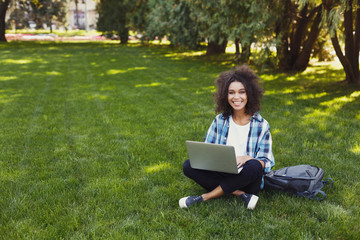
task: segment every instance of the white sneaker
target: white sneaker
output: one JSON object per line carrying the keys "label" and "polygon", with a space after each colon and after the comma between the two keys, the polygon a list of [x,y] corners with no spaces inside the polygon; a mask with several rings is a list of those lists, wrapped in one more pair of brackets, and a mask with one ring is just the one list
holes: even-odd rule
{"label": "white sneaker", "polygon": [[202,202],[203,200],[202,196],[189,196],[187,197],[182,198],[179,200],[179,204],[180,208],[187,208],[191,205],[195,203]]}
{"label": "white sneaker", "polygon": [[240,196],[244,202],[246,207],[248,208],[246,209],[250,209],[253,210],[255,208],[259,198],[258,196],[251,194],[243,193],[245,194],[240,195]]}

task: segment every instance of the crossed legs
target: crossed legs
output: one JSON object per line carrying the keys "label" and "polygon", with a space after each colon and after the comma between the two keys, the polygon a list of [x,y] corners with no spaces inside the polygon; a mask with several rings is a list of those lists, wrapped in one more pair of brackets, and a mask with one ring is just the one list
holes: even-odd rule
{"label": "crossed legs", "polygon": [[262,179],[263,171],[262,166],[258,160],[253,159],[248,161],[244,164],[243,169],[239,174],[233,174],[223,173],[212,171],[201,170],[192,168],[189,160],[186,160],[183,165],[183,170],[185,175],[191,179],[207,190],[208,192],[201,195],[203,201],[206,201],[210,199],[219,197],[225,194],[232,194],[237,196],[241,196],[245,197],[245,193],[252,195],[257,194],[260,190]]}

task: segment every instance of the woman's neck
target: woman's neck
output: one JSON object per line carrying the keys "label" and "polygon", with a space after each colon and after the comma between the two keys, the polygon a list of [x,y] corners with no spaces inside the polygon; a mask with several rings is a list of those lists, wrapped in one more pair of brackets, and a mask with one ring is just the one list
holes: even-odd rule
{"label": "woman's neck", "polygon": [[242,112],[236,111],[234,111],[232,115],[233,120],[236,124],[241,125],[245,125],[249,123],[250,121],[251,116],[245,113],[245,111],[240,111]]}

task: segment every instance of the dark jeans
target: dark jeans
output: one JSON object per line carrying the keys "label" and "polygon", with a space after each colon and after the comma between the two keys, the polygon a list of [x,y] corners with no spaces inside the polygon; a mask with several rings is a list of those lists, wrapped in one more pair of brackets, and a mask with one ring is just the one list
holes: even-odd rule
{"label": "dark jeans", "polygon": [[201,170],[192,168],[189,159],[184,162],[183,167],[183,171],[186,176],[193,180],[208,191],[211,191],[220,185],[222,189],[226,194],[230,194],[236,190],[240,190],[252,194],[257,194],[260,190],[261,185],[262,181],[263,171],[261,163],[258,160],[252,159],[246,162],[243,167],[242,171],[238,174],[223,173],[214,171]]}

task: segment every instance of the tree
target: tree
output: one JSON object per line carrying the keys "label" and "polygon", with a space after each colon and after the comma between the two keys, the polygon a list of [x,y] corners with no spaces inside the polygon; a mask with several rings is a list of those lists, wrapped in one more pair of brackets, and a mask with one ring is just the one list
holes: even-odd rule
{"label": "tree", "polygon": [[134,5],[133,8],[130,21],[130,28],[131,28],[138,32],[142,34],[145,32],[147,21],[147,17],[150,9],[149,8],[148,0],[137,0]]}
{"label": "tree", "polygon": [[199,31],[197,22],[193,21],[191,17],[191,9],[186,1],[175,1],[172,7],[170,12],[169,31],[169,40],[175,45],[179,45],[182,47],[188,47],[194,49],[200,46],[201,39],[199,35]]}
{"label": "tree", "polygon": [[148,4],[149,8],[149,11],[146,17],[145,37],[149,40],[154,40],[152,39],[158,38],[162,39],[165,36],[169,34],[170,24],[170,14],[172,7],[173,2],[172,1],[160,0],[149,0]]}
{"label": "tree", "polygon": [[148,4],[149,10],[147,17],[146,26],[146,34],[149,39],[163,38],[166,35],[173,46],[179,46],[182,48],[188,48],[193,49],[197,48],[200,44],[200,39],[197,22],[192,19],[191,14],[191,10],[189,5],[187,1],[183,0],[149,0]]}
{"label": "tree", "polygon": [[144,11],[144,8],[140,7],[147,4],[147,0],[100,0],[97,8],[99,15],[97,26],[98,30],[110,35],[116,34],[119,36],[121,44],[125,44],[128,42],[129,34],[130,27],[134,26],[137,27],[132,20],[136,20],[138,24],[143,24],[142,18],[139,18],[139,15],[135,18],[132,17],[136,15],[137,11]]}
{"label": "tree", "polygon": [[[229,39],[234,40],[236,48],[236,57],[242,62],[249,62],[251,54],[251,44],[256,43],[258,47],[257,50],[263,51],[264,49],[268,49],[268,45],[271,45],[273,40],[273,26],[276,18],[274,18],[272,9],[273,7],[274,1],[264,0],[242,1],[227,0],[223,2],[226,6],[229,17],[227,29],[229,37]],[[241,46],[241,53],[239,44]]]}
{"label": "tree", "polygon": [[306,1],[302,6],[297,3],[297,1],[289,0],[284,0],[282,6],[281,11],[282,13],[276,24],[275,32],[278,39],[277,50],[277,56],[279,60],[279,68],[284,71],[304,71],[307,67],[316,41],[321,29],[322,9],[322,4],[316,4],[316,1]]}
{"label": "tree", "polygon": [[204,0],[196,1],[192,0],[188,0],[189,5],[191,10],[191,16],[194,21],[198,24],[199,32],[200,37],[208,40],[206,54],[211,55],[225,53],[226,48],[228,40],[228,35],[226,29],[229,18],[226,14],[227,11],[224,8],[225,5],[220,1],[213,0],[209,1]]}
{"label": "tree", "polygon": [[0,0],[0,42],[5,42],[7,41],[5,36],[6,24],[5,20],[6,14],[10,1],[11,0]]}
{"label": "tree", "polygon": [[251,49],[251,44],[254,42],[263,43],[265,44],[271,39],[273,34],[272,27],[275,17],[271,15],[274,1],[266,0],[239,1],[237,0],[221,0],[223,1],[210,0],[212,1],[204,0],[197,1],[193,0],[188,0],[194,21],[198,23],[199,27],[200,36],[208,40],[207,54],[216,54],[225,52],[227,41],[230,40],[234,41],[236,45],[236,54],[240,56],[240,43],[242,48],[241,58],[243,61],[248,62],[250,57]]}
{"label": "tree", "polygon": [[6,24],[6,28],[15,28],[15,30],[18,29],[22,29],[28,26],[28,20],[26,14],[26,9],[23,4],[19,4],[19,2],[17,1],[13,1],[9,3],[8,11],[12,11],[11,12]]}
{"label": "tree", "polygon": [[[52,22],[56,21],[64,24],[66,19],[66,10],[67,0],[18,0],[19,4],[22,6],[21,10],[25,11],[27,5],[28,12],[31,19],[32,18],[39,24],[45,22],[50,27],[50,31],[52,31]],[[5,19],[7,10],[11,0],[0,0],[0,41],[6,42],[5,32],[6,28]]]}
{"label": "tree", "polygon": [[75,15],[76,13],[75,17],[76,16],[75,20],[76,18],[75,23],[77,28],[79,29],[80,24],[79,23],[79,13],[78,6],[79,2],[78,0],[74,0],[75,6]]}
{"label": "tree", "polygon": [[[346,75],[346,83],[360,85],[359,60],[360,34],[360,0],[352,1],[353,0],[338,1],[334,0],[332,1],[326,0],[322,0],[323,4],[326,10],[326,18],[331,40],[336,54],[340,61],[342,65]],[[338,32],[343,33],[344,39],[344,53],[341,48],[340,43],[338,36]],[[343,18],[343,26],[339,28],[339,23],[342,16]]]}
{"label": "tree", "polygon": [[100,0],[100,2],[98,5],[98,10],[99,16],[98,20],[97,25],[98,30],[110,35],[117,34],[120,38],[120,43],[125,44],[128,42],[129,31],[127,15],[129,11],[129,1],[107,0]]}
{"label": "tree", "polygon": [[37,28],[42,28],[43,23],[45,23],[50,28],[50,32],[52,32],[52,25],[54,21],[58,22],[64,25],[66,20],[66,12],[67,0],[33,0],[31,1],[30,2],[30,7],[29,14],[30,18],[34,20],[37,26]]}

